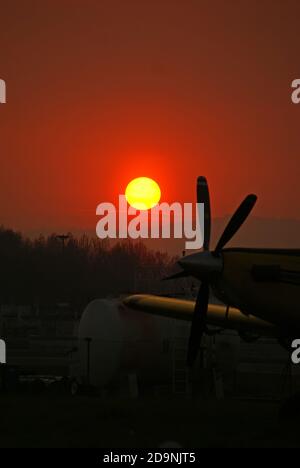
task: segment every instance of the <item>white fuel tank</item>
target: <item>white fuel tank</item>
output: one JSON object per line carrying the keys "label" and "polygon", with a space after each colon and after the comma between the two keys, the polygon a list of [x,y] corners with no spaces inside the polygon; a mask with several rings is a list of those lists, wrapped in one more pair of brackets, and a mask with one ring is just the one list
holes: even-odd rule
{"label": "white fuel tank", "polygon": [[160,382],[171,379],[172,361],[172,343],[174,327],[174,320],[163,317],[157,317],[128,309],[116,300],[96,299],[87,306],[80,321],[78,333],[79,343],[78,347],[79,353],[79,374],[85,380],[89,380],[90,384],[97,386],[104,386],[120,376],[121,372],[126,373],[136,372],[138,380],[156,382]]}

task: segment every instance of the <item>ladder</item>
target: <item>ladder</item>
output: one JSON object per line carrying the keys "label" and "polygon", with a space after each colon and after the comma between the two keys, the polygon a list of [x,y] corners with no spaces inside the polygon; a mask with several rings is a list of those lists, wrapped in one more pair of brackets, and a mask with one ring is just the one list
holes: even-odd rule
{"label": "ladder", "polygon": [[173,394],[190,395],[189,371],[186,364],[187,346],[189,331],[189,329],[186,324],[178,321],[174,320],[173,327],[173,335],[172,358],[172,390]]}

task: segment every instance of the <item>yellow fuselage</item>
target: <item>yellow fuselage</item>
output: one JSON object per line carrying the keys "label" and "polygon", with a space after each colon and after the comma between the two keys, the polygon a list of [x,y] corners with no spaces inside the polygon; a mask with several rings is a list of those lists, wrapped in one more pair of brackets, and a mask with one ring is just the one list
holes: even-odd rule
{"label": "yellow fuselage", "polygon": [[[224,249],[222,253],[223,257],[223,271],[221,277],[217,282],[214,289],[217,296],[226,303],[238,308],[246,314],[251,314],[275,324],[284,332],[300,332],[300,304],[299,300],[300,290],[300,250],[250,249]],[[258,271],[258,277],[254,273]]]}

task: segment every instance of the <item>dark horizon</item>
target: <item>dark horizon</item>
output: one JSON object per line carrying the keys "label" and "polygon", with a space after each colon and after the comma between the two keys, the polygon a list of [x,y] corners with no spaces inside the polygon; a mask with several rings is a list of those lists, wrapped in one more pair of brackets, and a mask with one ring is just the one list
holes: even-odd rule
{"label": "dark horizon", "polygon": [[[252,214],[244,225],[229,244],[229,246],[250,247],[279,248],[299,248],[300,228],[300,220],[294,219],[270,218],[259,217]],[[97,238],[94,226],[84,227],[79,227],[67,225],[59,226],[55,229],[24,231],[8,226],[2,226],[20,233],[25,237],[32,239],[37,238],[41,235],[46,236],[53,234],[70,233],[77,238],[85,234],[90,238]],[[135,241],[129,240],[134,243],[142,241],[150,250],[166,252],[170,255],[180,255],[184,247],[185,239],[174,239],[172,236],[171,239],[138,239]],[[227,222],[229,221],[230,215],[225,216],[212,219],[212,244],[214,245],[222,232]],[[126,239],[107,239],[113,245],[119,242],[126,243]]]}

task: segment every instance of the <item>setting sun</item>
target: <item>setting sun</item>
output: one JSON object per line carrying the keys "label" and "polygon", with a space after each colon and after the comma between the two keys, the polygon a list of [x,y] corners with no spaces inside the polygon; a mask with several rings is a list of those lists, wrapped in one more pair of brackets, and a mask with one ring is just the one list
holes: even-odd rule
{"label": "setting sun", "polygon": [[159,185],[153,179],[146,177],[141,177],[134,179],[128,184],[126,188],[125,195],[127,201],[129,205],[138,210],[144,210],[151,209],[159,203],[161,195],[161,191]]}

